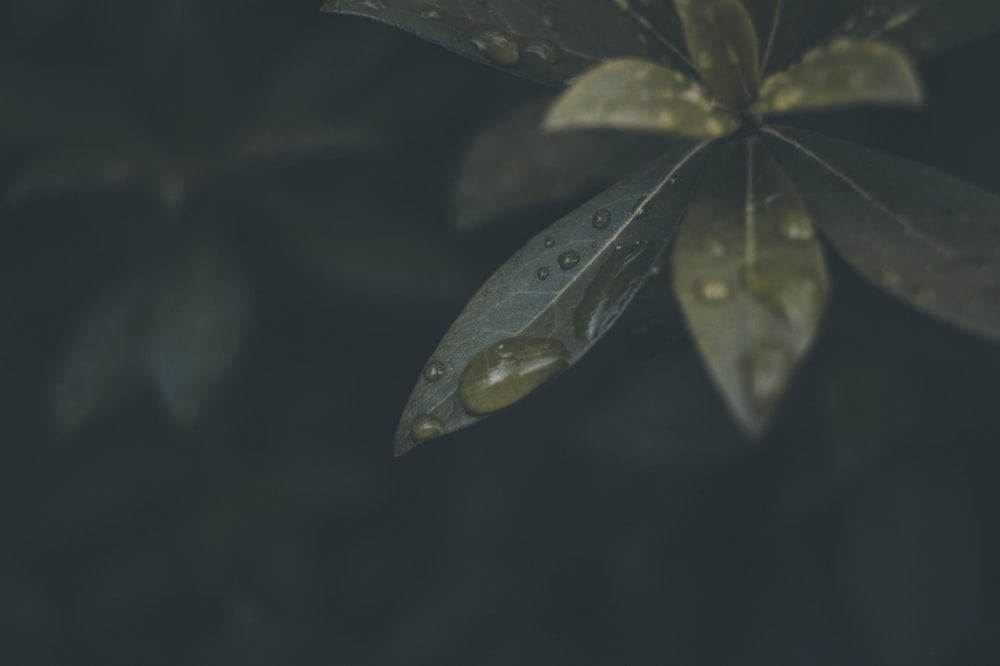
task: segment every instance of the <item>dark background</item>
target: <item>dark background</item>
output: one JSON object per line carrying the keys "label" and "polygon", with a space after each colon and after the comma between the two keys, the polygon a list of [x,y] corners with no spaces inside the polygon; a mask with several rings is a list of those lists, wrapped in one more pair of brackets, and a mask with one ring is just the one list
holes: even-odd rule
{"label": "dark background", "polygon": [[[476,133],[540,89],[373,23],[318,12],[318,0],[3,1],[0,10],[0,535],[0,663],[15,665],[134,664],[542,665],[559,664],[987,664],[999,656],[1000,348],[932,320],[877,291],[828,253],[834,287],[825,326],[766,439],[748,444],[729,419],[662,284],[653,283],[629,314],[585,360],[520,406],[396,460],[390,454],[396,419],[425,360],[474,287],[528,237],[574,201],[465,235],[452,232],[449,203],[461,152]],[[160,275],[204,245],[240,286],[217,297],[246,303],[247,319],[212,321],[215,310],[182,310],[174,325],[223,334],[202,349],[175,348],[161,373],[201,396],[192,418],[170,411],[149,380],[122,397],[112,394],[100,363],[120,363],[146,332],[100,328],[93,372],[59,393],[82,324],[108,295]],[[949,53],[923,68],[930,101],[922,111],[855,111],[803,120],[814,127],[927,163],[1000,193],[999,40],[994,38]],[[299,151],[195,181],[182,175],[224,155],[233,138],[257,127],[312,127],[318,119],[333,134],[328,149]],[[113,188],[92,168],[110,154],[159,155],[122,168],[141,184]],[[76,167],[56,160],[71,145]],[[80,422],[64,410],[89,404]]]}

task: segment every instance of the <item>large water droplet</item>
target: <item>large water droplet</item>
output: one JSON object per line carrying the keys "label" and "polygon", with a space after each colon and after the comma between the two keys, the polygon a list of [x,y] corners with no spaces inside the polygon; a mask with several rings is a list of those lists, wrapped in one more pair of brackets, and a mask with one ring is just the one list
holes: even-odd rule
{"label": "large water droplet", "polygon": [[580,262],[580,256],[578,252],[570,250],[559,255],[558,260],[559,266],[564,270],[569,270],[575,267]]}
{"label": "large water droplet", "polygon": [[445,373],[445,367],[444,363],[436,359],[431,359],[424,368],[423,375],[426,381],[433,383],[441,379]]}
{"label": "large water droplet", "polygon": [[597,229],[603,229],[607,228],[611,220],[611,212],[606,208],[601,208],[594,213],[592,219],[592,226]]}
{"label": "large water droplet", "polygon": [[487,58],[497,64],[504,66],[512,66],[518,63],[520,56],[520,49],[514,37],[508,33],[496,27],[487,25],[475,25],[469,27],[465,32],[465,36],[473,46]]}
{"label": "large water droplet", "polygon": [[792,369],[792,356],[781,346],[776,343],[765,342],[755,347],[745,354],[743,361],[745,374],[750,395],[760,405],[766,407],[771,405],[781,396],[788,377]]}
{"label": "large water droplet", "polygon": [[544,338],[509,338],[493,344],[474,356],[462,374],[459,384],[459,396],[466,410],[473,414],[487,414],[505,408],[520,400],[567,367],[570,361],[569,353],[559,340]]}
{"label": "large water droplet", "polygon": [[588,287],[574,314],[574,333],[579,339],[593,340],[602,334],[615,320],[624,306],[642,283],[654,258],[648,243],[642,241],[626,246],[617,246],[612,255],[600,268],[594,280]]}
{"label": "large water droplet", "polygon": [[411,435],[415,441],[421,442],[444,434],[444,423],[438,418],[431,415],[424,414],[415,418],[411,427]]}

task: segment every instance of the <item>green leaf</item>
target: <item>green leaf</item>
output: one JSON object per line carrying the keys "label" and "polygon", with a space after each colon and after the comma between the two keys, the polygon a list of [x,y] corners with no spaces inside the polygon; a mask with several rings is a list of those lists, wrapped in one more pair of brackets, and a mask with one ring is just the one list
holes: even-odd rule
{"label": "green leaf", "polygon": [[481,0],[473,3],[463,0],[326,0],[323,11],[357,15],[379,20],[412,33],[428,41],[475,60],[505,69],[524,77],[560,87],[585,70],[610,57],[637,57],[683,68],[686,61],[678,19],[667,2],[643,3],[619,0],[550,0],[526,2],[522,0]]}
{"label": "green leaf", "polygon": [[1000,29],[1000,3],[995,0],[867,0],[861,4],[836,32],[836,35],[856,40],[875,39],[895,44],[917,60],[922,60]]}
{"label": "green leaf", "polygon": [[552,99],[548,96],[518,107],[478,135],[466,150],[458,170],[453,199],[454,225],[458,230],[472,230],[548,204],[565,203],[569,207],[643,166],[667,149],[675,139],[641,134],[603,130],[551,133],[542,131],[542,120]]}
{"label": "green leaf", "polygon": [[813,341],[825,303],[827,279],[822,253],[808,213],[796,189],[764,144],[752,137],[731,146],[712,175],[708,170],[690,204],[674,249],[674,286],[694,339],[732,413],[751,437],[762,433],[798,363]]}
{"label": "green leaf", "polygon": [[740,0],[674,0],[682,23],[689,54],[702,77],[712,90],[715,97],[735,110],[739,110],[756,95],[759,79],[758,43],[752,20]]}
{"label": "green leaf", "polygon": [[801,62],[771,76],[763,82],[760,95],[750,109],[755,113],[763,115],[865,103],[919,105],[922,101],[922,94],[917,75],[905,54],[894,46],[877,42],[854,42],[847,40],[836,40],[807,53]]}
{"label": "green leaf", "polygon": [[796,129],[768,126],[762,133],[800,189],[818,226],[845,260],[871,281],[927,313],[999,342],[1000,338],[1000,198],[933,169],[883,153]]}
{"label": "green leaf", "polygon": [[732,114],[714,105],[698,83],[671,69],[646,61],[630,59],[620,59],[610,61],[586,73],[554,102],[545,120],[545,128],[551,131],[597,127],[675,133],[683,136],[716,138],[734,130],[740,125]]}
{"label": "green leaf", "polygon": [[800,46],[813,23],[821,6],[826,0],[744,0],[744,4],[753,21],[760,48],[760,71],[762,76],[784,68]]}
{"label": "green leaf", "polygon": [[596,343],[634,294],[674,233],[707,143],[685,142],[639,173],[613,187],[562,218],[531,240],[487,280],[449,329],[427,364],[406,406],[395,439],[395,454],[405,453],[420,442],[459,429],[522,398],[580,358]]}

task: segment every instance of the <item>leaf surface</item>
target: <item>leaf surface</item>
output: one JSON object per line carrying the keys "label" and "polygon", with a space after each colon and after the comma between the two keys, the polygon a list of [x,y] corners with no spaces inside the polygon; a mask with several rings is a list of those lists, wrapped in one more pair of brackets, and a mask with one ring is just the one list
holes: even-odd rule
{"label": "leaf surface", "polygon": [[784,68],[803,42],[804,37],[809,31],[824,0],[744,0],[744,4],[753,22],[759,45],[760,55],[759,69],[762,76]]}
{"label": "leaf surface", "polygon": [[615,59],[590,70],[559,96],[552,106],[545,120],[545,128],[551,131],[585,128],[608,128],[672,133],[696,138],[714,138],[736,129],[739,125],[734,115],[713,104],[699,84],[678,72],[646,61],[631,59]]}
{"label": "leaf surface", "polygon": [[770,76],[762,84],[760,95],[751,108],[756,114],[768,114],[867,103],[916,105],[922,102],[922,94],[917,75],[905,53],[891,45],[873,41],[859,42],[840,39],[808,52],[802,61]]}
{"label": "leaf surface", "polygon": [[707,170],[689,206],[673,251],[674,286],[696,343],[714,379],[739,423],[752,436],[760,435],[778,403],[795,368],[815,336],[825,304],[827,277],[822,254],[809,214],[791,181],[759,139],[751,138],[727,147],[729,154],[714,175]]}
{"label": "leaf surface", "polygon": [[867,0],[861,4],[834,34],[853,39],[873,39],[895,44],[917,60],[922,60],[1000,29],[1000,4],[994,0]]}
{"label": "leaf surface", "polygon": [[758,42],[752,20],[740,0],[674,0],[682,23],[689,54],[702,77],[712,90],[715,97],[734,110],[740,110],[747,101],[755,96],[759,82],[759,65]]}
{"label": "leaf surface", "polygon": [[871,281],[927,313],[991,339],[1000,342],[1000,198],[936,170],[897,157],[802,130],[768,126],[762,133],[800,189],[819,228],[845,260]]}
{"label": "leaf surface", "polygon": [[323,11],[357,15],[379,20],[414,34],[428,41],[475,60],[505,69],[524,77],[554,86],[561,86],[583,71],[610,57],[637,57],[682,68],[686,61],[679,22],[670,2],[645,3],[622,0],[326,0]]}
{"label": "leaf surface", "polygon": [[454,226],[462,231],[480,228],[518,213],[557,203],[577,204],[599,188],[607,187],[664,152],[674,139],[632,133],[600,130],[559,133],[543,132],[542,121],[552,98],[547,96],[518,107],[478,135],[466,150],[458,170],[453,198]]}
{"label": "leaf surface", "polygon": [[685,142],[644,170],[608,190],[562,218],[531,240],[487,280],[454,322],[427,363],[403,413],[394,443],[397,456],[423,441],[459,429],[522,398],[580,358],[596,343],[634,294],[673,234],[705,152],[705,143]]}

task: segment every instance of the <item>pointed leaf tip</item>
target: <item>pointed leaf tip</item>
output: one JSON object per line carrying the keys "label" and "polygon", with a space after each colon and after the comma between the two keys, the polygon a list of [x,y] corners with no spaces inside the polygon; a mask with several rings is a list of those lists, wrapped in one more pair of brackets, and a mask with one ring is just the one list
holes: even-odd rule
{"label": "pointed leaf tip", "polygon": [[419,444],[471,424],[529,395],[581,358],[609,328],[633,296],[673,235],[700,167],[709,142],[679,141],[677,146],[647,167],[560,219],[530,241],[488,279],[456,319],[425,366],[405,408],[394,441],[395,455],[402,455]]}

